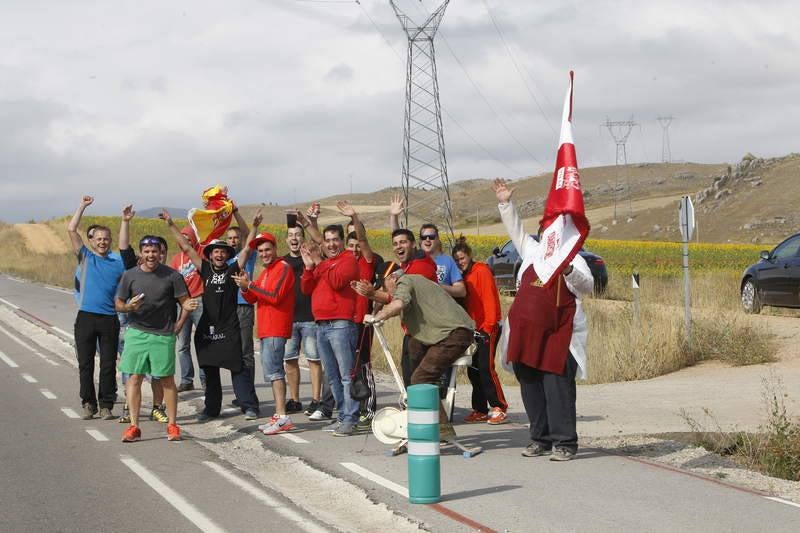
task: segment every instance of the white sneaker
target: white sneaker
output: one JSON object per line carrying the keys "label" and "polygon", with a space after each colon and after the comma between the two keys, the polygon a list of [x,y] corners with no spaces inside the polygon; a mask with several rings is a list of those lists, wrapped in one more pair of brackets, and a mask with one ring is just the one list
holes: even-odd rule
{"label": "white sneaker", "polygon": [[333,416],[326,415],[322,410],[318,409],[317,409],[309,416],[309,420],[312,421],[318,421],[331,420]]}
{"label": "white sneaker", "polygon": [[273,422],[266,428],[262,430],[262,433],[266,435],[271,435],[286,431],[290,431],[296,428],[288,416],[277,418],[274,422]]}
{"label": "white sneaker", "polygon": [[267,423],[259,425],[257,428],[260,431],[262,431],[269,427],[276,422],[279,418],[277,414],[273,414],[269,421]]}

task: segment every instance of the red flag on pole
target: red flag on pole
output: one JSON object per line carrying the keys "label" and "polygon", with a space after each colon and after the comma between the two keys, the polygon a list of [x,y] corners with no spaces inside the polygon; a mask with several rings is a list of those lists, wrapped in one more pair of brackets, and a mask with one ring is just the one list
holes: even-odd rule
{"label": "red flag on pole", "polygon": [[533,262],[534,269],[542,283],[547,287],[564,270],[581,248],[589,232],[590,226],[585,214],[584,203],[572,132],[572,105],[574,72],[569,72],[569,85],[564,104],[559,145],[553,179],[545,205],[544,213],[540,222],[541,231],[540,244],[535,251]]}

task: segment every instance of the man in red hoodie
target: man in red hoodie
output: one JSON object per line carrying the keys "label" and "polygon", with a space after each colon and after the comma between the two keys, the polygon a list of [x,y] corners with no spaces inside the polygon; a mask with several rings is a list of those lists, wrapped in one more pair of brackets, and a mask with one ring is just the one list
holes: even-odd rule
{"label": "man in red hoodie", "polygon": [[350,383],[357,341],[357,329],[353,319],[355,314],[356,294],[350,287],[351,282],[358,280],[359,272],[357,261],[352,253],[344,249],[344,231],[341,225],[329,225],[323,231],[323,245],[327,258],[323,260],[319,251],[306,243],[300,249],[305,268],[301,278],[302,293],[311,295],[312,312],[317,323],[317,347],[337,405],[339,409],[337,421],[332,424],[334,436],[349,436],[353,434],[359,415],[359,403],[350,396]]}
{"label": "man in red hoodie", "polygon": [[286,342],[292,336],[292,325],[295,302],[295,277],[290,265],[277,255],[277,240],[271,233],[263,232],[250,242],[250,248],[256,250],[263,265],[263,270],[256,281],[251,282],[246,271],[242,270],[233,277],[246,301],[251,304],[257,304],[257,333],[261,343],[261,355],[265,381],[271,383],[276,407],[276,411],[269,423],[258,427],[265,435],[269,435],[291,430],[295,427],[286,412],[286,382],[283,362]]}

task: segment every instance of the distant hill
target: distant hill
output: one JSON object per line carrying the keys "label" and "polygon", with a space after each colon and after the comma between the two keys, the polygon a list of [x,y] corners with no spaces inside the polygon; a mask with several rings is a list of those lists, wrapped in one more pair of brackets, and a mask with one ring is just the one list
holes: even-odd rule
{"label": "distant hill", "polygon": [[142,210],[137,210],[136,215],[137,217],[146,218],[157,218],[159,214],[163,209],[167,209],[171,216],[175,218],[186,218],[188,210],[186,208],[162,207],[154,207]]}

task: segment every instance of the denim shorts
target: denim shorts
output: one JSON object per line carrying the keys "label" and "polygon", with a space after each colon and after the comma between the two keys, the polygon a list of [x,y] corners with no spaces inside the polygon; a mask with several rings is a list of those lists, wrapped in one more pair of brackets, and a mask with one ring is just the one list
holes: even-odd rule
{"label": "denim shorts", "polygon": [[287,339],[282,337],[266,337],[260,339],[261,343],[261,356],[262,368],[265,382],[271,383],[276,380],[285,379],[285,372],[283,362]]}
{"label": "denim shorts", "polygon": [[299,358],[301,347],[302,351],[308,361],[319,361],[320,357],[317,351],[316,336],[317,324],[313,321],[307,322],[294,322],[292,326],[292,337],[287,340],[285,351],[284,360],[295,360]]}

